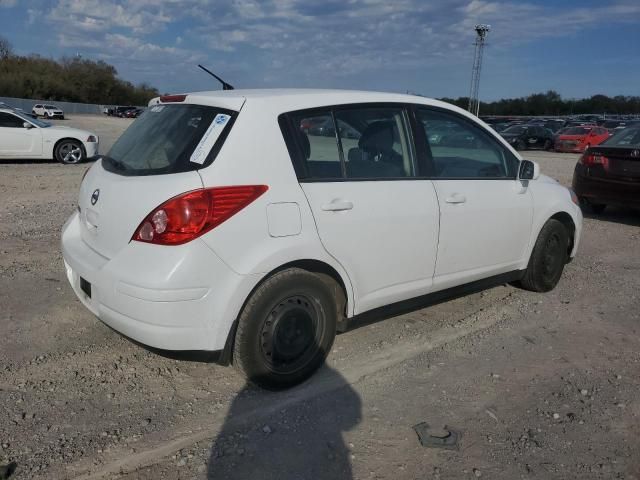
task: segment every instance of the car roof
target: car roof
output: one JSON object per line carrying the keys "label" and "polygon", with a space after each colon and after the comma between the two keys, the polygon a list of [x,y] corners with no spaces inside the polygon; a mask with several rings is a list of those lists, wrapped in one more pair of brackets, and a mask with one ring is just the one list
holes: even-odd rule
{"label": "car roof", "polygon": [[[414,95],[385,92],[351,90],[317,89],[290,89],[248,89],[207,91],[186,93],[185,103],[211,105],[238,111],[245,102],[257,102],[275,112],[285,112],[331,105],[366,103],[414,103],[441,107],[463,113],[467,116],[471,116],[469,113],[451,104],[426,97]],[[149,105],[160,103],[161,96],[150,100]]]}

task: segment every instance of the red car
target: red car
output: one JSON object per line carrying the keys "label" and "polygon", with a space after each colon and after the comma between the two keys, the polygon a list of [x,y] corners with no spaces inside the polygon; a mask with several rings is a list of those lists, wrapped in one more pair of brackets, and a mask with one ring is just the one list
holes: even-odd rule
{"label": "red car", "polygon": [[571,127],[563,131],[558,137],[554,146],[556,151],[561,152],[569,152],[582,153],[591,146],[598,145],[609,138],[610,135],[607,129],[593,125],[578,126]]}

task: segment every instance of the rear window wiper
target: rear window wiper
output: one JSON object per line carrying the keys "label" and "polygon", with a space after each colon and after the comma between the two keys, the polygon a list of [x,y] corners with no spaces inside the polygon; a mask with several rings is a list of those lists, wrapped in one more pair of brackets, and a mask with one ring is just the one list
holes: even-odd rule
{"label": "rear window wiper", "polygon": [[125,171],[129,170],[128,166],[122,162],[115,159],[111,157],[104,155],[102,155],[101,158],[104,162],[106,160],[108,163],[118,170]]}

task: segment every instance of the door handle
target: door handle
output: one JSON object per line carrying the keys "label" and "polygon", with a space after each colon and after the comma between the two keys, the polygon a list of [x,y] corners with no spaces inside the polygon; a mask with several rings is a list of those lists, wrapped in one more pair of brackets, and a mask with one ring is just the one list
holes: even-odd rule
{"label": "door handle", "polygon": [[336,199],[327,204],[324,205],[320,208],[324,211],[342,211],[349,210],[353,209],[353,203],[349,201],[342,200]]}
{"label": "door handle", "polygon": [[466,198],[464,195],[456,193],[445,199],[446,204],[447,203],[454,204],[464,203],[466,202]]}

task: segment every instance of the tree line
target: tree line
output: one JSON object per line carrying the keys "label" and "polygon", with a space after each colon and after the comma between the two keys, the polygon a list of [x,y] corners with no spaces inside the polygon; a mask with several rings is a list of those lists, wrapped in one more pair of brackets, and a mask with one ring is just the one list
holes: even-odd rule
{"label": "tree line", "polygon": [[157,89],[145,83],[137,85],[119,78],[116,68],[102,60],[94,61],[89,59],[64,57],[59,60],[45,58],[37,55],[21,56],[15,55],[8,41],[0,36],[0,96],[39,99],[53,101],[63,101],[109,105],[146,105],[150,99],[159,95]]}
{"label": "tree line", "polygon": [[[611,97],[599,94],[583,99],[563,99],[558,92],[551,90],[544,93],[537,93],[524,97],[498,100],[493,102],[480,102],[480,112],[481,116],[498,115],[521,115],[525,116],[554,115],[560,116],[580,114],[640,114],[640,96],[617,96]],[[468,107],[469,97],[461,97],[456,99],[446,98],[440,99],[465,109]]]}

